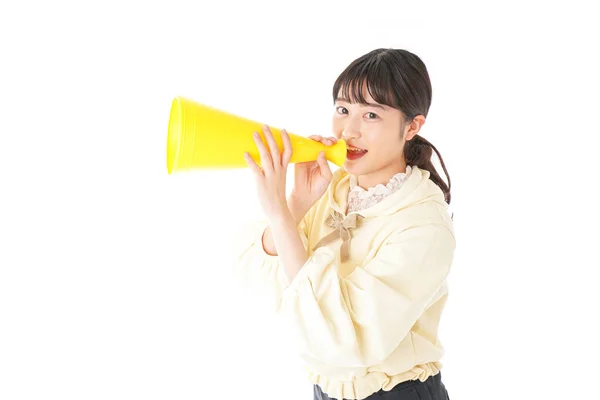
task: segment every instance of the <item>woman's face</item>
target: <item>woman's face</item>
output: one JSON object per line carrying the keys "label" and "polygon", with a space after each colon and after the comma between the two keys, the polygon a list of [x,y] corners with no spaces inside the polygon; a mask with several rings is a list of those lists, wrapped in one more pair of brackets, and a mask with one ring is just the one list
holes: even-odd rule
{"label": "woman's face", "polygon": [[358,177],[358,184],[364,188],[372,187],[380,183],[386,184],[392,176],[399,172],[404,172],[406,168],[403,152],[405,141],[412,139],[418,130],[411,129],[411,124],[401,131],[404,123],[402,113],[398,110],[385,105],[378,104],[365,89],[363,95],[367,104],[351,103],[349,99],[338,98],[335,103],[335,110],[333,118],[333,132],[336,138],[346,140],[348,147],[347,157],[343,167],[348,173]]}

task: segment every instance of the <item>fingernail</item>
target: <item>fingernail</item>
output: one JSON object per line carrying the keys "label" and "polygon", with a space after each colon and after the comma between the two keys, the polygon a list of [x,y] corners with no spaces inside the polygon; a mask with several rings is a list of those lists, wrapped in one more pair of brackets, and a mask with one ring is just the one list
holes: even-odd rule
{"label": "fingernail", "polygon": [[258,132],[254,132],[253,135],[254,137],[258,138],[259,137],[259,133]]}

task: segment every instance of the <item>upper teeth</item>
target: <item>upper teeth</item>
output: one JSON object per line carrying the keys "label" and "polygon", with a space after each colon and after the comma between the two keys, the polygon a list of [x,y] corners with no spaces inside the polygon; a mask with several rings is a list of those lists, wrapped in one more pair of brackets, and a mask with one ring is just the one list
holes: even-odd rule
{"label": "upper teeth", "polygon": [[364,151],[363,149],[353,148],[348,148],[349,151],[356,151],[354,152]]}

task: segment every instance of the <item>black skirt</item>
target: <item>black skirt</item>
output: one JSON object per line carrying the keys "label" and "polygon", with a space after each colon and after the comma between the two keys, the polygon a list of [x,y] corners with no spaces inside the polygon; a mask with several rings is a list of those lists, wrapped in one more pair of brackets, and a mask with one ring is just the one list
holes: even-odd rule
{"label": "black skirt", "polygon": [[[364,399],[367,400],[450,400],[445,387],[441,380],[441,371],[437,374],[429,377],[424,383],[419,380],[407,381],[398,384],[389,391],[380,390]],[[326,393],[324,393],[318,385],[314,385],[314,400],[340,400],[329,397]],[[350,399],[342,399],[345,400],[352,400]]]}

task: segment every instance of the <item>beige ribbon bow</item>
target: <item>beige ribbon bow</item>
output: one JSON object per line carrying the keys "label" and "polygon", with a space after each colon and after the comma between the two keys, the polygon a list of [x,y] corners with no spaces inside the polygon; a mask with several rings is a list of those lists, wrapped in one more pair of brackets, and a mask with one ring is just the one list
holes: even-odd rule
{"label": "beige ribbon bow", "polygon": [[351,240],[350,230],[356,228],[359,220],[362,216],[354,213],[349,215],[344,218],[342,214],[332,209],[331,213],[326,220],[325,224],[335,229],[335,230],[320,240],[313,249],[313,251],[320,247],[328,244],[331,242],[340,238],[342,239],[342,244],[340,250],[340,259],[342,263],[348,260],[350,255],[350,238]]}

